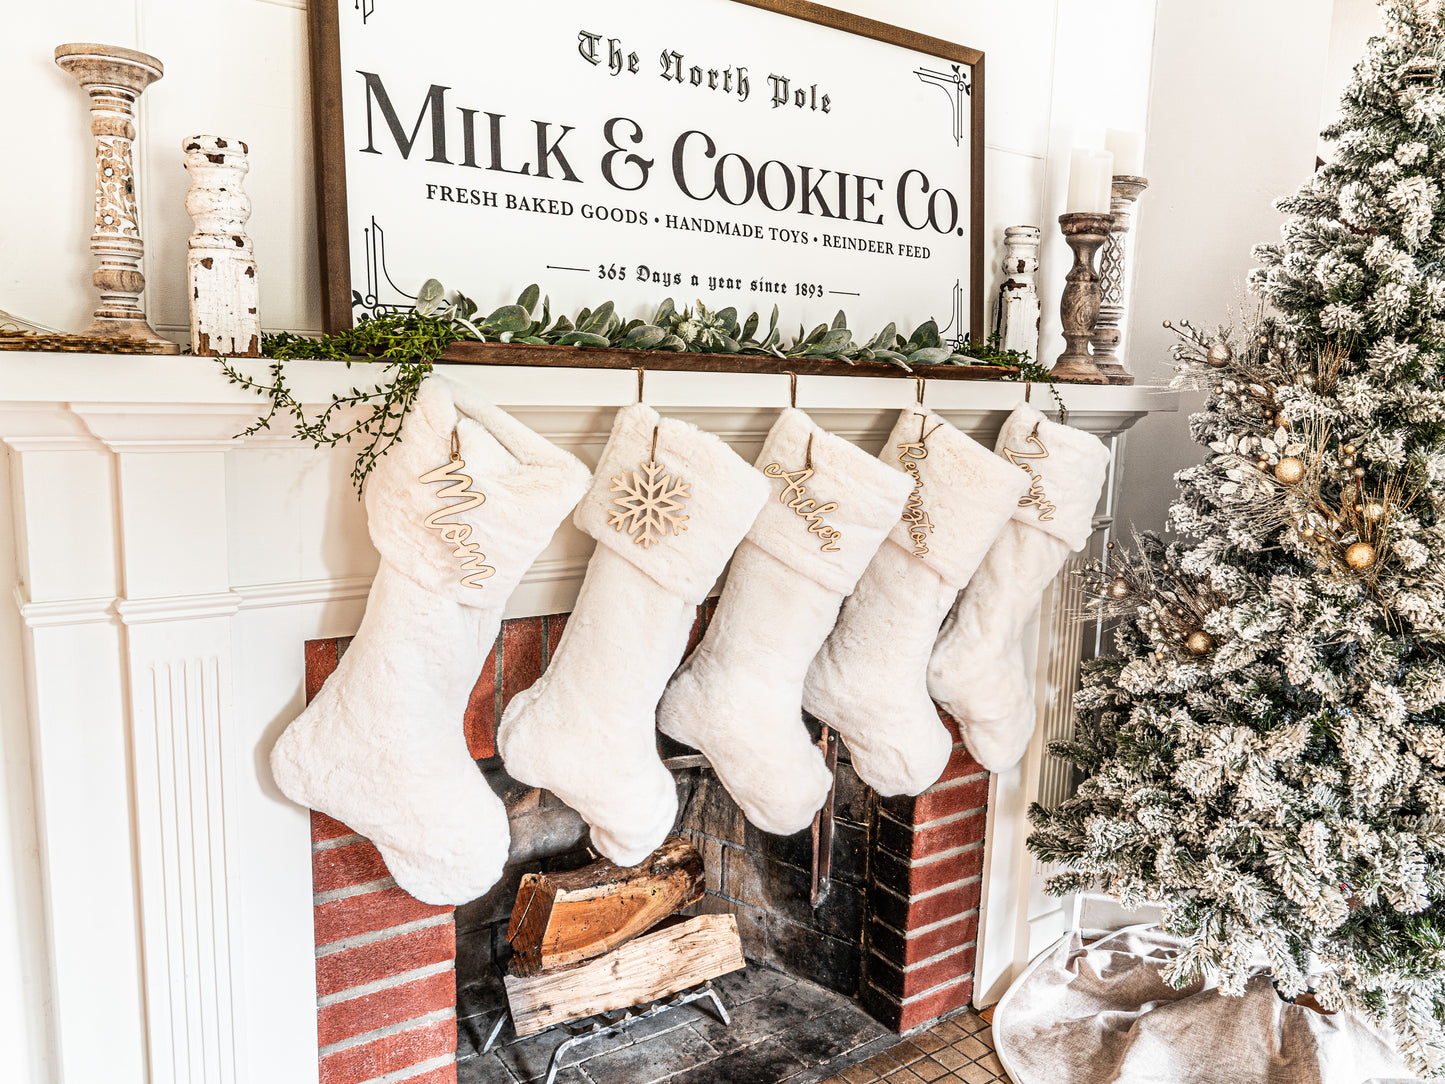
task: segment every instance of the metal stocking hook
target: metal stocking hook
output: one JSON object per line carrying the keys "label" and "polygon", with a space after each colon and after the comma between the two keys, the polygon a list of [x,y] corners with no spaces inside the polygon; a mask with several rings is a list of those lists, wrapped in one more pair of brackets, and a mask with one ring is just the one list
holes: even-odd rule
{"label": "metal stocking hook", "polygon": [[644,403],[644,397],[645,367],[636,367],[637,379],[637,403]]}
{"label": "metal stocking hook", "polygon": [[1026,382],[1025,399],[1025,403],[1029,403],[1031,399],[1032,382]]}
{"label": "metal stocking hook", "polygon": [[790,378],[789,407],[796,409],[797,405],[797,374],[790,371],[785,374]]}

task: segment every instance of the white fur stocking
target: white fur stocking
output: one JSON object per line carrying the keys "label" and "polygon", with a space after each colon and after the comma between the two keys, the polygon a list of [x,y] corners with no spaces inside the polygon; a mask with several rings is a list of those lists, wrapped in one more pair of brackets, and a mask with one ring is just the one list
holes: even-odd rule
{"label": "white fur stocking", "polygon": [[928,693],[926,677],[930,653],[950,608],[1015,510],[1029,483],[1022,472],[939,417],[906,409],[900,416],[879,458],[897,470],[912,469],[914,490],[904,511],[842,607],[838,622],[809,668],[803,691],[803,707],[842,733],[858,775],[881,795],[919,794],[939,778],[952,752],[953,740]]}
{"label": "white fur stocking", "polygon": [[1033,683],[1026,672],[1023,633],[1036,612],[1043,591],[1071,553],[1086,546],[1109,461],[1109,451],[1094,435],[1051,422],[1031,406],[1022,405],[1009,415],[995,449],[1030,473],[1032,487],[960,596],[934,648],[928,671],[928,691],[958,722],[967,747],[978,762],[993,772],[1009,769],[1023,756],[1032,735],[1035,720]]}
{"label": "white fur stocking", "polygon": [[[573,518],[577,526],[598,540],[581,591],[554,659],[537,683],[511,700],[498,727],[497,747],[514,779],[553,791],[589,823],[593,847],[620,866],[637,864],[663,842],[676,818],[676,784],[656,753],[655,714],[658,698],[685,650],[698,605],[715,582],[767,495],[766,480],[717,437],[637,403],[619,412],[592,486]],[[613,524],[627,513],[625,487],[645,463],[656,461],[663,475],[689,483],[689,494],[676,512],[688,518],[647,546]]]}
{"label": "white fur stocking", "polygon": [[[704,752],[724,785],[754,826],[779,835],[805,829],[828,794],[832,779],[802,720],[802,685],[809,664],[835,622],[840,605],[899,516],[911,485],[910,479],[843,439],[824,432],[799,410],[789,408],[772,428],[757,463],[772,477],[772,494],[734,558],[724,590],[703,641],[671,682],[658,710],[661,731]],[[810,439],[812,474],[804,477]]]}
{"label": "white fur stocking", "polygon": [[[432,375],[422,386],[397,444],[382,458],[364,486],[369,530],[381,558],[361,627],[333,673],[310,705],[284,732],[270,754],[273,776],[287,797],[333,816],[374,842],[399,886],[427,904],[461,904],[482,895],[501,875],[509,844],[506,812],[468,754],[462,723],[468,697],[497,634],[505,601],[587,485],[589,475],[582,463],[492,406],[472,399],[451,383]],[[451,472],[447,479],[421,480],[438,467]]]}

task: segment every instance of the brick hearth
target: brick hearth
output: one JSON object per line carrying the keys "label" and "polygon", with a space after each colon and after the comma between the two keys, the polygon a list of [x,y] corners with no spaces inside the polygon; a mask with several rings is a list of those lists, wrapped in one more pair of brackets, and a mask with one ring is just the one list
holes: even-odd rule
{"label": "brick hearth", "polygon": [[[709,895],[697,909],[737,913],[748,956],[858,999],[869,1012],[893,1030],[912,1030],[967,1004],[972,992],[988,776],[964,751],[948,719],[956,747],[942,781],[916,799],[879,799],[860,782],[840,747],[831,889],[816,912],[809,904],[812,847],[809,832],[780,839],[748,827],[710,769],[681,772],[682,825],[704,850]],[[468,908],[460,978],[458,916],[453,908],[422,905],[395,885],[372,845],[332,818],[312,813],[320,1084],[364,1084],[379,1078],[409,1084],[455,1084],[458,1041],[458,985],[464,986],[464,1015],[498,1010],[477,998],[497,996],[489,967],[522,866],[510,870],[496,890]],[[490,773],[499,769],[494,743],[495,724],[508,700],[538,678],[559,641],[567,615],[507,620],[475,686],[464,720],[470,753]],[[306,646],[308,701],[332,672],[348,640],[309,641]],[[703,607],[694,639],[700,636],[711,607]]]}

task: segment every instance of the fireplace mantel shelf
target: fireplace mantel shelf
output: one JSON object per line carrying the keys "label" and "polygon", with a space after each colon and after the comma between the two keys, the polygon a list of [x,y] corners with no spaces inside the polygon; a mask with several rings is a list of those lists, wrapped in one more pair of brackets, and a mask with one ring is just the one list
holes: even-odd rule
{"label": "fireplace mantel shelf", "polygon": [[[349,479],[355,448],[314,448],[287,435],[288,418],[254,438],[234,439],[262,411],[263,399],[226,381],[215,362],[204,358],[5,352],[0,357],[0,513],[14,537],[13,596],[0,605],[27,645],[0,678],[25,688],[46,906],[43,918],[58,1075],[64,1079],[232,1084],[246,1080],[314,1081],[317,1043],[310,819],[277,792],[265,760],[280,731],[302,708],[305,642],[355,634],[378,559]],[[438,368],[588,463],[596,463],[616,410],[638,396],[632,371],[460,364]],[[1042,733],[1021,767],[993,777],[980,924],[979,996],[1006,981],[1031,928],[1025,809],[1038,790]],[[645,401],[717,434],[751,460],[790,394],[785,374],[647,373]],[[900,410],[917,407],[917,382],[897,378],[800,376],[796,402],[827,429],[877,453]],[[509,618],[570,611],[593,549],[592,539],[566,521],[508,601]],[[1097,433],[1118,452],[1120,435],[1145,415],[1178,410],[1178,394],[1163,387],[1059,386],[1072,425]],[[1015,382],[937,381],[926,383],[926,405],[987,444],[1028,389]],[[1079,633],[1049,596],[1035,632],[1040,730],[1068,714],[1060,680],[1077,666]],[[311,407],[369,382],[366,365],[288,362],[287,380],[297,398]],[[1033,386],[1031,402],[1052,413],[1053,388]],[[94,1012],[95,975],[106,976],[106,1012]],[[270,363],[248,359],[237,366],[265,381]]]}
{"label": "fireplace mantel shelf", "polygon": [[[152,404],[168,415],[184,404],[241,416],[256,414],[260,397],[225,380],[214,360],[192,357],[0,352],[0,404],[109,404],[132,409]],[[635,400],[638,382],[632,370],[442,364],[436,370],[505,407],[577,409],[615,408]],[[646,374],[645,395],[651,406],[704,412],[774,409],[787,403],[789,383],[783,370],[773,375],[659,371]],[[1058,385],[1058,391],[1075,422],[1097,432],[1125,428],[1137,415],[1177,410],[1178,393],[1163,387]],[[889,410],[916,404],[917,381],[874,377],[802,376],[798,378],[798,406],[815,411]],[[1026,389],[1014,381],[935,381],[925,383],[926,405],[947,415],[1002,412],[1016,406]],[[303,403],[323,403],[369,381],[368,365],[321,361],[287,362],[287,382]],[[269,378],[267,360],[237,359],[237,369],[264,382]],[[1057,407],[1049,386],[1033,385],[1030,400],[1046,411]]]}

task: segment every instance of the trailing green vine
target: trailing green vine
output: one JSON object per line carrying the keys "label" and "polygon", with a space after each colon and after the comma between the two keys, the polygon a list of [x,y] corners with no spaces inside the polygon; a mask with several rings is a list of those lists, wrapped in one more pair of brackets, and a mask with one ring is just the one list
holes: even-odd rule
{"label": "trailing green vine", "polygon": [[[891,322],[860,346],[842,313],[809,331],[802,327],[788,346],[778,326],[779,312],[775,304],[765,332],[756,312],[739,324],[736,308],[710,310],[700,302],[679,312],[669,297],[648,321],[618,315],[612,302],[552,320],[549,301],[534,283],[513,303],[480,318],[474,301],[460,294],[448,302],[443,285],[433,278],[422,286],[413,309],[363,317],[351,330],[314,339],[285,333],[263,337],[262,355],[272,359],[267,380],[250,377],[225,358],[218,359],[226,379],[269,400],[269,408],[242,436],[268,429],[277,418],[290,419],[295,436],[318,447],[357,440],[363,442],[350,475],[359,492],[366,476],[396,440],[422,380],[449,344],[460,340],[721,354],[764,355],[786,360],[884,361],[912,374],[914,367],[946,364],[989,365],[1018,370],[1002,377],[1050,384],[1061,411],[1064,406],[1047,371],[1023,352],[1002,349],[997,335],[982,342],[946,343],[931,318],[905,338]],[[374,387],[335,394],[315,417],[309,417],[287,383],[284,362],[305,359],[324,359],[382,365]]]}

